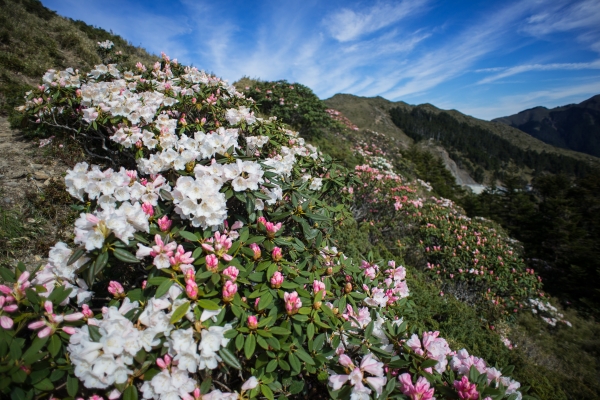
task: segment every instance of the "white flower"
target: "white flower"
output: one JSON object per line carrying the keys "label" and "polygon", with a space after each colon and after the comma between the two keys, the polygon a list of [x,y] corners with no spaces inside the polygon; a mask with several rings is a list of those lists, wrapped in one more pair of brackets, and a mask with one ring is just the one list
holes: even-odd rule
{"label": "white flower", "polygon": [[201,361],[200,359],[199,369],[215,369],[221,359],[217,354],[220,348],[228,345],[230,339],[224,338],[224,333],[231,328],[231,324],[227,324],[223,327],[217,326],[212,326],[207,329],[202,331],[202,337],[199,346]]}

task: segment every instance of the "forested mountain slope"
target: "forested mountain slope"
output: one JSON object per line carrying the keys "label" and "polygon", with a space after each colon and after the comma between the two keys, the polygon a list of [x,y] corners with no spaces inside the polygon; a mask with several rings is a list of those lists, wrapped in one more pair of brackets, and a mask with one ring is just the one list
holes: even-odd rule
{"label": "forested mountain slope", "polygon": [[499,118],[492,120],[517,128],[546,143],[559,147],[589,154],[600,157],[600,95],[597,95],[578,104],[572,104],[550,109],[543,107],[537,107],[522,111],[513,115]]}

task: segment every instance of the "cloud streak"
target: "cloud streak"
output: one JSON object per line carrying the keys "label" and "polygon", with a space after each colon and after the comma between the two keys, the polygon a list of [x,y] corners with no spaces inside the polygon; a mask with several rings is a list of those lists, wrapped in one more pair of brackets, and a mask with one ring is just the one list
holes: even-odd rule
{"label": "cloud streak", "polygon": [[509,68],[502,68],[498,69],[494,68],[487,70],[504,70],[500,73],[483,79],[477,82],[479,84],[485,84],[493,82],[503,78],[523,73],[534,71],[578,70],[600,69],[600,60],[586,63],[563,63],[541,64],[537,64],[521,65]]}
{"label": "cloud streak", "polygon": [[398,4],[391,3],[387,4],[380,2],[368,9],[363,11],[357,11],[347,8],[341,10],[330,15],[323,20],[323,24],[327,27],[331,35],[339,42],[346,42],[355,40],[365,35],[379,30],[401,20],[422,10],[426,3],[426,0],[404,0]]}

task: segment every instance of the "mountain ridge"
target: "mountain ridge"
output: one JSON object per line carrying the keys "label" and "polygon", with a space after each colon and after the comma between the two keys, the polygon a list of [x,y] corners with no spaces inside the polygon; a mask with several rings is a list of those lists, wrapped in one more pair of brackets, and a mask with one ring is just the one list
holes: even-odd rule
{"label": "mountain ridge", "polygon": [[494,119],[492,121],[516,128],[544,142],[555,146],[596,156],[600,156],[600,95],[596,95],[577,104],[570,104],[552,108],[548,108],[540,106],[524,110],[519,113]]}

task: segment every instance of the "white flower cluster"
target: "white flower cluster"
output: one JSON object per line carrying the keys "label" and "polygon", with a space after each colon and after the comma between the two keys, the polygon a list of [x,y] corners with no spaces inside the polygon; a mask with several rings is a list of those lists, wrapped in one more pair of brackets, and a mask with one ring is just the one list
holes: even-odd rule
{"label": "white flower cluster", "polygon": [[62,71],[57,71],[53,69],[49,69],[43,76],[42,80],[44,88],[48,89],[52,86],[71,87],[79,87],[81,83],[80,82],[80,77],[78,71],[74,71],[72,68],[68,68]]}
{"label": "white flower cluster", "polygon": [[218,354],[221,347],[225,347],[231,340],[224,337],[224,333],[233,327],[227,323],[224,327],[212,326],[202,331],[202,337],[198,347],[193,336],[193,329],[170,331],[168,343],[168,354],[174,356],[173,360],[177,367],[172,367],[170,371],[165,369],[158,374],[150,381],[146,381],[141,389],[144,399],[179,399],[178,395],[185,398],[185,394],[193,391],[196,386],[195,381],[189,377],[188,373],[193,373],[203,369],[216,369],[221,359]]}
{"label": "white flower cluster", "polygon": [[251,161],[244,161],[237,159],[235,163],[223,164],[214,163],[208,166],[196,165],[194,169],[195,177],[185,176],[179,177],[172,193],[173,201],[176,206],[175,210],[182,218],[191,220],[192,225],[196,227],[200,226],[204,228],[221,224],[227,218],[226,199],[224,193],[219,192],[225,183],[230,182],[234,191],[258,190],[258,185],[264,181],[262,177],[264,172],[258,163]]}
{"label": "white flower cluster", "polygon": [[149,232],[149,226],[148,217],[143,210],[139,202],[134,203],[124,202],[117,208],[97,211],[93,214],[87,213],[81,213],[79,218],[75,222],[75,234],[74,243],[84,245],[86,250],[90,251],[102,248],[105,239],[112,233],[127,245],[136,231]]}
{"label": "white flower cluster", "polygon": [[225,114],[225,117],[231,126],[239,125],[238,124],[243,121],[250,125],[254,124],[257,120],[253,113],[247,108],[249,107],[241,106],[236,109],[228,109]]}
{"label": "white flower cluster", "polygon": [[450,364],[451,369],[461,375],[468,375],[471,367],[474,366],[480,374],[487,374],[487,384],[489,385],[493,382],[499,383],[506,387],[506,395],[516,394],[516,399],[522,399],[522,394],[518,390],[520,387],[520,383],[514,380],[509,377],[503,376],[501,372],[495,368],[487,366],[486,362],[481,358],[470,355],[469,354],[466,349],[458,350],[452,357]]}
{"label": "white flower cluster", "polygon": [[540,313],[540,318],[549,325],[554,327],[559,322],[563,323],[570,327],[573,325],[568,321],[564,319],[564,315],[557,311],[559,310],[548,302],[542,302],[541,300],[533,299],[529,299],[529,303],[531,304],[532,308],[532,313],[536,314]]}
{"label": "white flower cluster", "polygon": [[109,40],[106,40],[102,42],[97,42],[97,44],[100,48],[107,49],[111,49],[114,45],[114,43],[113,42]]}
{"label": "white flower cluster", "polygon": [[88,251],[97,248],[101,248],[106,237],[111,233],[126,243],[131,239],[136,231],[149,232],[148,216],[142,208],[141,203],[149,204],[153,206],[157,206],[161,189],[169,192],[171,188],[165,178],[159,175],[151,181],[145,179],[138,181],[136,171],[127,171],[122,167],[118,173],[110,169],[102,170],[97,166],[90,167],[84,162],[76,165],[73,170],[68,170],[65,182],[68,192],[73,196],[83,201],[86,194],[89,199],[97,199],[100,209],[91,214],[82,213],[75,223],[75,243],[84,245]]}
{"label": "white flower cluster", "polygon": [[226,129],[222,127],[218,128],[216,132],[210,132],[207,134],[203,132],[195,132],[193,138],[183,134],[178,138],[175,133],[175,125],[171,125],[167,126],[166,123],[175,120],[170,120],[163,114],[157,118],[159,123],[164,122],[159,139],[153,141],[153,136],[146,134],[142,139],[147,148],[153,148],[156,143],[160,144],[162,151],[159,153],[153,153],[147,158],[142,158],[138,160],[138,167],[141,173],[148,174],[155,174],[170,169],[181,170],[185,169],[186,164],[193,161],[197,161],[209,159],[213,157],[217,154],[223,155],[227,153],[229,149],[238,147],[238,136],[239,134],[237,129]]}
{"label": "white flower cluster", "polygon": [[87,388],[106,388],[114,384],[125,383],[133,371],[128,367],[133,364],[135,355],[143,348],[147,351],[151,350],[153,346],[157,344],[154,339],[156,332],[151,330],[139,331],[123,314],[138,306],[137,302],[131,303],[126,299],[120,309],[113,307],[103,309],[103,320],[88,320],[88,324],[97,326],[101,337],[98,342],[91,340],[90,329],[87,325],[80,328],[71,336],[68,348],[71,361],[75,367],[74,372]]}
{"label": "white flower cluster", "polygon": [[145,381],[140,389],[143,394],[143,399],[170,400],[179,400],[183,398],[194,398],[188,394],[196,389],[196,381],[190,377],[187,370],[172,366],[171,370],[164,369],[149,381]]}
{"label": "white flower cluster", "polygon": [[75,262],[68,266],[67,263],[73,252],[64,242],[59,242],[49,250],[49,254],[48,263],[39,270],[32,282],[35,285],[42,285],[46,290],[46,292],[41,292],[40,295],[47,298],[57,286],[63,286],[67,289],[72,288],[69,298],[65,299],[64,304],[68,302],[70,298],[75,298],[78,305],[88,301],[92,296],[92,292],[88,291],[88,287],[84,280],[76,276],[75,272],[87,262],[89,258],[84,256],[80,258]]}

